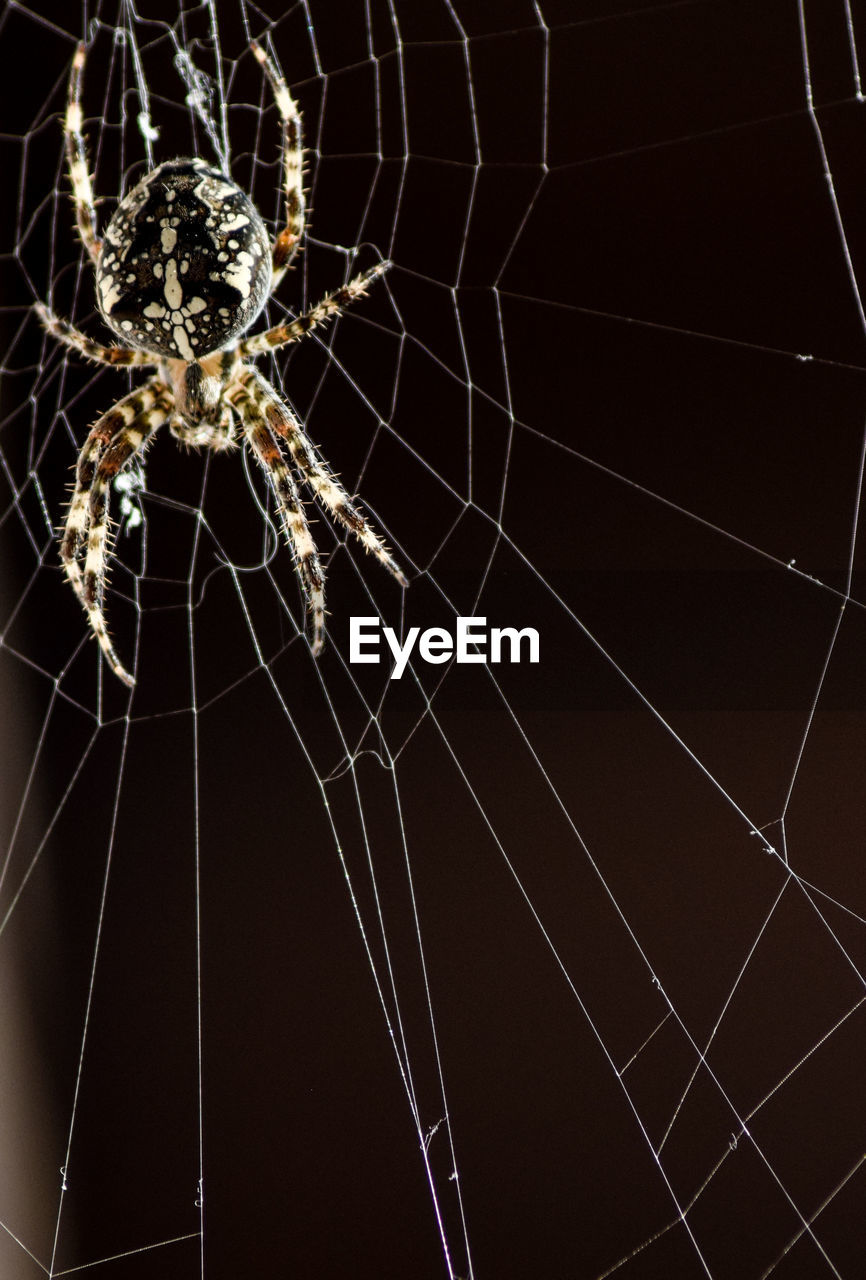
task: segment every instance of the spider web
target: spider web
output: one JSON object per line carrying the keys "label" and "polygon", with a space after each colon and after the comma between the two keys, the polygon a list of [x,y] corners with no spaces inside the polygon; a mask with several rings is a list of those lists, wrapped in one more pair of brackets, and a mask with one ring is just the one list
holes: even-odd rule
{"label": "spider web", "polygon": [[[10,3],[0,20],[5,185],[0,426],[2,789],[0,1271],[4,1277],[250,1276],[855,1277],[864,1257],[865,627],[858,532],[864,449],[863,108],[857,59],[866,13],[857,3],[604,3],[360,0],[280,6],[233,1],[214,6],[92,4],[80,16]],[[268,310],[272,320],[298,311],[382,255],[395,264],[370,297],[322,335],[261,363],[411,572],[406,594],[320,515],[312,528],[328,563],[329,642],[318,663],[309,656],[297,583],[264,484],[244,456],[183,453],[166,432],[112,506],[120,519],[107,613],[119,653],[138,673],[132,696],[107,672],[59,568],[56,541],[72,467],[89,424],[131,385],[127,375],[69,358],[42,335],[30,306],[40,297],[98,338],[92,275],[74,235],[60,129],[70,57],[87,36],[84,112],[102,226],[124,190],[154,162],[191,151],[225,162],[274,229],[280,225],[278,118],[247,44],[267,42],[304,110],[311,219],[305,250]],[[404,676],[349,662],[349,617],[376,615],[399,633],[471,617],[540,631],[539,664],[409,664]]]}

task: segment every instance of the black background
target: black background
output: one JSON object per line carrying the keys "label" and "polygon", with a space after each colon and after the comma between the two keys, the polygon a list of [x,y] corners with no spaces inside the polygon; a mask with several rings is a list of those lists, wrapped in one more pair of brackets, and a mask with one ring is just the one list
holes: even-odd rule
{"label": "black background", "polygon": [[[71,226],[58,121],[77,23],[8,9],[1,33],[5,156],[2,625],[4,912],[6,1154],[0,1219],[46,1267],[52,1253],[62,1165],[69,1164],[54,1266],[106,1279],[209,1276],[436,1277],[448,1274],[410,1108],[342,870],[345,864],[393,1020],[381,907],[411,1074],[456,1276],[469,1276],[416,933],[420,927],[474,1275],[563,1277],[660,1277],[859,1276],[863,1254],[865,628],[856,520],[864,422],[864,325],[851,277],[866,259],[865,133],[843,7],[805,4],[811,81],[845,241],[809,111],[796,3],[564,4],[426,2],[395,9],[345,2],[312,7],[318,67],[301,8],[278,18],[220,3],[231,103],[270,104],[245,42],[266,32],[304,109],[312,196],[311,245],[280,296],[294,308],[343,279],[342,243],[395,260],[386,284],[339,326],[333,352],[310,343],[271,369],[348,485],[362,492],[414,579],[406,596],[318,518],[315,534],[329,557],[330,649],[315,667],[296,629],[300,608],[291,568],[259,514],[265,491],[236,455],[208,460],[162,439],[148,457],[146,573],[140,537],[122,537],[107,610],[120,652],[138,667],[133,699],[104,670],[58,567],[48,523],[62,519],[65,483],[88,422],[126,388],[121,375],[61,360],[26,310],[45,291],[92,334],[101,333]],[[450,626],[456,611],[541,631],[539,666],[419,668],[396,685],[382,668],[345,668],[349,616],[379,611],[390,625]],[[84,108],[105,218],[125,173],[146,167],[128,87],[104,27],[90,50]],[[161,22],[176,11],[149,4],[138,32],[160,135],[154,157],[208,146],[191,124]],[[229,114],[234,176],[277,218],[277,120],[240,107]],[[45,1273],[11,1237],[0,1241],[0,1273],[20,1280]],[[191,9],[176,29],[208,71],[203,14]],[[205,1194],[203,1251],[198,1237],[199,1095]],[[866,12],[853,6],[853,35],[866,35]]]}

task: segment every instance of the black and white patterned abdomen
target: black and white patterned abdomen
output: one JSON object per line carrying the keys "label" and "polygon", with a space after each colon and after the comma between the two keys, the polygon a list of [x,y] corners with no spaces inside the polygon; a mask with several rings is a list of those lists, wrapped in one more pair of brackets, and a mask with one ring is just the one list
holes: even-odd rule
{"label": "black and white patterned abdomen", "polygon": [[98,306],[105,321],[124,343],[164,357],[194,361],[227,345],[249,328],[264,306],[271,284],[271,249],[265,227],[252,202],[237,185],[200,159],[176,159],[156,167],[123,199],[105,231],[96,272]]}

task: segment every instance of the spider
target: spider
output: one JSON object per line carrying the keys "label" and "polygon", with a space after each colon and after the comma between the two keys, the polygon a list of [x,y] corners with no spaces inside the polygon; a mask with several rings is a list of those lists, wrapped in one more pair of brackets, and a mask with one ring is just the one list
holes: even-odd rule
{"label": "spider", "polygon": [[250,47],[269,82],[282,123],[282,176],[286,213],[285,225],[272,243],[252,201],[230,178],[198,157],[169,160],[151,171],[122,199],[100,240],[82,127],[81,97],[85,59],[85,43],[78,44],[70,70],[64,129],[66,157],[78,232],[95,269],[97,305],[103,320],[124,345],[100,345],[40,303],[35,306],[43,324],[56,341],[101,364],[156,369],[140,387],[118,400],[92,427],[78,457],[75,484],[60,542],[61,561],[110,668],[128,687],[136,683],[118,657],[107,630],[103,608],[109,545],[108,502],[111,482],[165,423],[182,445],[220,450],[232,446],[238,428],[270,483],[310,617],[310,646],[314,657],[322,651],[325,634],[324,573],[299,493],[298,477],[331,514],[360,540],[404,588],[409,582],[379,536],[315,448],[287,404],[250,361],[303,337],[362,297],[390,265],[386,260],[346,282],[297,318],[246,337],[295,256],[305,232],[301,116],[285,82],[266,50],[254,42]]}

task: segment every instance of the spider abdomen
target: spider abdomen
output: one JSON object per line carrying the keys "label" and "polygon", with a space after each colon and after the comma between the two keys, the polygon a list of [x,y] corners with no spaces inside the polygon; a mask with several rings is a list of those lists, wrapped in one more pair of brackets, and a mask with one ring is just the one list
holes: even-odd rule
{"label": "spider abdomen", "polygon": [[97,301],[104,320],[125,343],[164,357],[192,362],[227,345],[248,329],[264,307],[271,285],[271,249],[265,226],[250,199],[230,179],[200,159],[177,159],[164,163],[146,175],[119,205],[105,231],[96,271]]}

